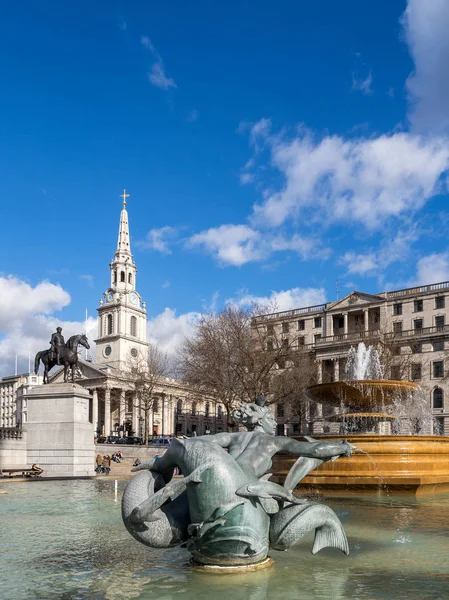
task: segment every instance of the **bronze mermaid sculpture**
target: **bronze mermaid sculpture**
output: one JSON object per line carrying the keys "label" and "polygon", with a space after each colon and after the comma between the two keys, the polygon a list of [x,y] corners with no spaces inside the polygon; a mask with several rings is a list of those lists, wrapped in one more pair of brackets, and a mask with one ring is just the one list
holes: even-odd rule
{"label": "bronze mermaid sculpture", "polygon": [[[122,516],[126,527],[133,537],[145,545],[158,548],[166,548],[185,544],[195,562],[203,565],[226,566],[241,566],[259,563],[267,558],[269,549],[287,550],[309,531],[316,530],[312,554],[325,547],[336,547],[347,555],[349,551],[346,535],[336,514],[326,505],[297,498],[291,492],[304,476],[323,462],[350,455],[354,447],[346,441],[316,441],[309,438],[304,443],[287,437],[274,435],[276,422],[270,408],[259,403],[242,403],[232,414],[233,420],[245,426],[249,431],[233,433],[223,433],[187,439],[175,439],[165,454],[133,468],[133,471],[142,471],[127,484],[122,500]],[[278,452],[285,452],[299,457],[289,472],[283,486],[269,481],[272,458]],[[180,479],[172,479],[175,468],[180,469],[184,477]]]}

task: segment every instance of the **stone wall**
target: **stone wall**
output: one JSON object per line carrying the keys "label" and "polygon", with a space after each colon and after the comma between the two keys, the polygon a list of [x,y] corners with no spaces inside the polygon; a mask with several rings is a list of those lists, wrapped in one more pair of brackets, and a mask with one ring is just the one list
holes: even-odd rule
{"label": "stone wall", "polygon": [[27,459],[27,436],[26,431],[16,428],[0,428],[0,469],[5,468],[20,468],[28,466]]}

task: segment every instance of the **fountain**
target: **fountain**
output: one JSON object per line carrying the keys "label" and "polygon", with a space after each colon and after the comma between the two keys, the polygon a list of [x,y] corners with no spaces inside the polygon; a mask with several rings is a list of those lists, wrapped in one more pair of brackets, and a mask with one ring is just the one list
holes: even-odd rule
{"label": "fountain", "polygon": [[[301,481],[301,486],[316,490],[337,491],[369,491],[403,493],[418,495],[449,490],[449,437],[431,435],[432,413],[419,386],[413,382],[384,380],[382,367],[376,350],[361,343],[357,349],[350,348],[345,371],[345,380],[309,386],[306,391],[311,400],[332,409],[332,414],[325,418],[326,424],[338,424],[338,434],[318,435],[318,439],[347,439],[363,452],[349,458],[343,458],[336,463],[326,462]],[[275,471],[281,481],[285,475],[291,462],[286,456],[276,458]]]}

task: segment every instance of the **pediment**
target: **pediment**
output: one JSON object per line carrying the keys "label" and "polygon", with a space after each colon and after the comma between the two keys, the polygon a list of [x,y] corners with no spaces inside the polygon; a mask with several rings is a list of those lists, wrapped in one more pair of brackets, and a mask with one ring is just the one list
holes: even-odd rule
{"label": "pediment", "polygon": [[384,302],[385,300],[383,297],[375,295],[368,294],[356,291],[354,291],[332,305],[329,310],[339,309],[338,310],[349,308],[356,308],[354,307],[375,303]]}
{"label": "pediment", "polygon": [[[112,368],[107,369],[107,365],[96,366],[95,363],[92,363],[79,359],[78,363],[79,365],[79,369],[74,378],[79,382],[85,379],[95,379],[108,377]],[[63,378],[64,370],[61,366],[59,370],[54,372],[49,378],[51,383],[56,383],[63,382]]]}

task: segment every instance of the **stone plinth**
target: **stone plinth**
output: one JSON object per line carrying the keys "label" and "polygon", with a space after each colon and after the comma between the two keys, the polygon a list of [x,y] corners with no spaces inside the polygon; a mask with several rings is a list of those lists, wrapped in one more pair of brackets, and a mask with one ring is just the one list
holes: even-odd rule
{"label": "stone plinth", "polygon": [[27,406],[27,421],[24,425],[27,431],[27,461],[30,465],[35,463],[44,470],[43,477],[90,477],[95,475],[94,467],[95,459],[94,432],[93,425],[89,420],[90,393],[77,384],[55,383],[41,386],[30,389],[26,396]]}

